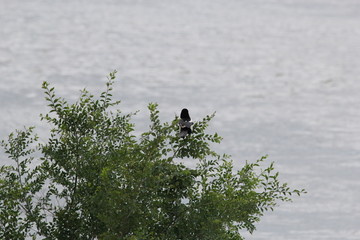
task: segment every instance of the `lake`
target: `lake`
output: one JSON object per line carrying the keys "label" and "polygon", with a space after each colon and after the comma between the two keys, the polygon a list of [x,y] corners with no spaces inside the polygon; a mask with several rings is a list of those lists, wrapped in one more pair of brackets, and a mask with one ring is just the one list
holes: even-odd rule
{"label": "lake", "polygon": [[41,87],[42,81],[49,81],[56,89],[57,93],[72,101],[78,98],[80,89],[86,88],[96,94],[105,89],[106,76],[116,68],[118,72],[113,97],[122,100],[120,107],[125,113],[141,110],[134,119],[138,132],[148,127],[147,102],[158,102],[162,121],[170,121],[184,107],[188,108],[194,121],[216,111],[216,118],[212,121],[209,131],[218,133],[225,138],[222,144],[216,147],[218,151],[231,154],[238,169],[248,160],[253,161],[268,153],[270,161],[274,161],[283,181],[296,188],[306,188],[308,194],[265,214],[253,235],[244,234],[248,239],[259,240],[341,240],[360,239],[360,74],[360,2],[355,0],[158,0],[0,0],[0,136],[2,140],[14,129],[35,125],[40,135],[49,128],[39,121],[39,114],[47,111]]}

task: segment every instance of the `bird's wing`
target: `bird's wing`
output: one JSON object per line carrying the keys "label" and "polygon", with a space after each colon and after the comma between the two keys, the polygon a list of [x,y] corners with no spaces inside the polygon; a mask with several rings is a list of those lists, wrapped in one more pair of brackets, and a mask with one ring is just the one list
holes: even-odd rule
{"label": "bird's wing", "polygon": [[185,121],[184,123],[185,127],[186,127],[190,128],[193,124],[193,122],[189,122]]}

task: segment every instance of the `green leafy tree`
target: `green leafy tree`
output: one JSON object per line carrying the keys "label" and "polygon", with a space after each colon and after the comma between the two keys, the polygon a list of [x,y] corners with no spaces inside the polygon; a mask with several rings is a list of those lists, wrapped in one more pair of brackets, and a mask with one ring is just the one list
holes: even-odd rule
{"label": "green leafy tree", "polygon": [[[289,201],[292,194],[300,195],[304,190],[290,189],[286,183],[280,183],[272,162],[265,168],[260,167],[266,158],[261,158],[253,163],[244,162],[243,167],[236,171],[229,156],[218,154],[210,148],[210,143],[221,143],[221,137],[216,134],[207,134],[206,129],[214,114],[207,116],[194,124],[192,134],[184,138],[178,136],[178,116],[171,122],[161,123],[157,104],[151,103],[147,106],[150,112],[150,126],[148,131],[136,137],[131,119],[134,114],[123,114],[115,108],[120,102],[112,100],[111,92],[115,77],[115,71],[109,75],[106,91],[96,98],[84,89],[78,101],[70,105],[65,99],[56,96],[55,91],[47,82],[42,83],[50,110],[48,114],[41,115],[41,119],[52,125],[47,143],[39,142],[33,128],[17,131],[9,136],[8,141],[2,141],[2,145],[13,164],[0,167],[0,239],[22,239],[31,238],[68,240],[79,239],[142,239],[231,240],[243,239],[238,231],[244,229],[252,233],[255,229],[255,225],[266,210],[271,210],[281,201]],[[181,159],[192,159],[197,166],[191,169],[182,163]]]}

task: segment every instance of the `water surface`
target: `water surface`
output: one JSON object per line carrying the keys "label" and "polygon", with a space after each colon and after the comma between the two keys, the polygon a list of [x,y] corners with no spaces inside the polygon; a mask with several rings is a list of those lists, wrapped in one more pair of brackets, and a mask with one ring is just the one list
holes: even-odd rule
{"label": "water surface", "polygon": [[254,160],[265,154],[270,154],[269,161],[275,161],[283,180],[298,188],[306,188],[309,193],[290,204],[283,204],[273,212],[266,215],[258,225],[258,230],[246,239],[289,240],[312,239],[341,240],[360,239],[360,178],[360,123],[359,119],[360,83],[360,2],[356,0],[227,0],[164,1],[156,0],[90,0],[60,1],[36,0],[30,1],[0,0],[0,137],[3,138],[14,129],[36,124],[40,133],[46,130],[45,124],[39,122],[39,113],[47,111],[40,86],[43,81],[48,81],[56,87],[58,93],[73,101],[84,87],[95,92],[103,91],[107,73],[115,69],[119,70],[114,96],[122,101],[121,107],[124,112],[141,110],[135,120],[139,131],[147,128],[147,102],[158,102],[163,121],[171,120],[183,107],[187,107],[195,120],[216,111],[217,115],[210,128],[225,137],[218,150],[232,155],[237,166],[241,167],[245,160]]}

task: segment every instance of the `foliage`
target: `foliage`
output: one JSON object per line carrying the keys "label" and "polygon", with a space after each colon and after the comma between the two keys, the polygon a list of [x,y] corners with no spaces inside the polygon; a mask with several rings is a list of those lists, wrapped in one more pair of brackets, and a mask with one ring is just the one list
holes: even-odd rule
{"label": "foliage", "polygon": [[[32,128],[27,128],[10,135],[7,141],[2,141],[5,152],[14,164],[0,167],[0,239],[25,239],[29,237],[47,239],[126,239],[130,240],[141,239],[222,239],[243,239],[239,233],[240,228],[253,232],[258,221],[265,211],[273,209],[279,201],[290,201],[290,195],[294,193],[299,195],[305,191],[292,190],[285,184],[280,183],[272,163],[262,171],[260,166],[267,157],[263,157],[254,163],[245,163],[239,171],[235,171],[230,156],[220,155],[209,148],[211,143],[220,143],[221,137],[216,134],[206,134],[206,129],[214,114],[206,117],[193,125],[193,133],[185,138],[178,138],[178,116],[170,123],[160,121],[157,105],[151,102],[148,106],[151,124],[148,131],[137,137],[134,133],[134,126],[131,122],[132,114],[123,114],[118,110],[112,111],[120,102],[113,102],[111,92],[115,77],[115,71],[109,75],[106,91],[96,98],[84,89],[77,103],[70,104],[65,99],[57,97],[54,89],[45,81],[43,87],[50,110],[48,114],[41,115],[41,119],[52,125],[48,142],[40,143]],[[194,169],[185,166],[180,159],[191,159],[197,163]]]}

